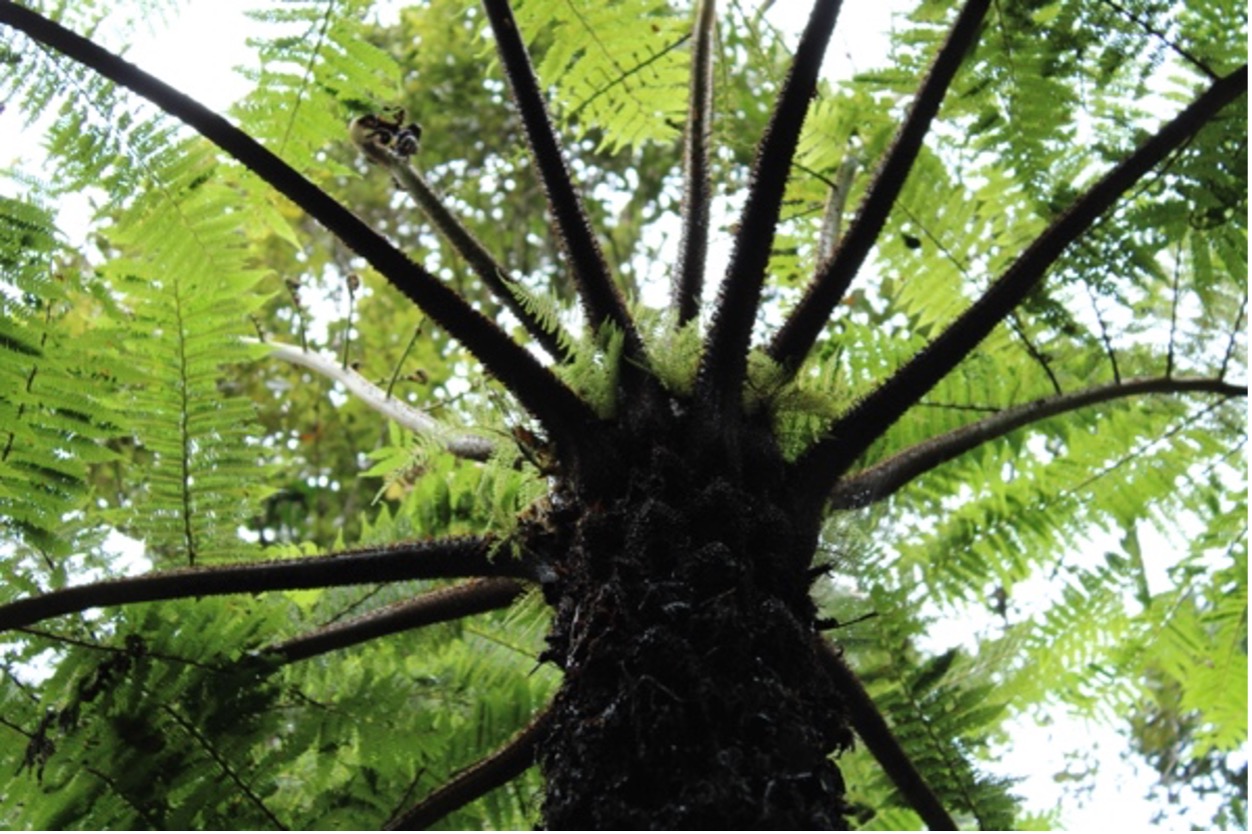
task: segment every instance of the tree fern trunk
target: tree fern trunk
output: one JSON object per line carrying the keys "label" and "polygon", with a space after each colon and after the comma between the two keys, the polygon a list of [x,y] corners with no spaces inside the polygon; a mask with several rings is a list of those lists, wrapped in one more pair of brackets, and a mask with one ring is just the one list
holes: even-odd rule
{"label": "tree fern trunk", "polygon": [[[808,594],[808,569],[815,540],[813,519],[799,518],[784,490],[782,462],[765,431],[747,430],[735,455],[704,446],[692,436],[623,456],[618,493],[584,507],[549,594],[557,608],[549,655],[566,670],[540,757],[548,784],[543,819],[548,828],[843,828],[843,780],[828,754],[851,743],[842,705],[814,650],[814,608]],[[627,437],[616,448],[632,449]]]}

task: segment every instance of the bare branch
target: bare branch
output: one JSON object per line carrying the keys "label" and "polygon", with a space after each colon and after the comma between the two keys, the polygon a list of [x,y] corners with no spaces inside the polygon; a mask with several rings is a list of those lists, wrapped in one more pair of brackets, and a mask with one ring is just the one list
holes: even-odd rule
{"label": "bare branch", "polygon": [[905,752],[856,674],[845,662],[839,650],[824,640],[819,639],[820,647],[818,654],[823,666],[831,676],[848,709],[853,728],[896,787],[931,830],[955,831],[959,829],[952,817],[943,807],[937,796]]}
{"label": "bare branch", "polygon": [[7,0],[0,0],[0,22],[18,29],[30,37],[140,95],[198,131],[308,213],[363,258],[475,355],[548,429],[557,445],[572,446],[586,425],[596,422],[594,411],[523,348],[458,295],[294,169],[215,112],[103,48],[32,11]]}
{"label": "bare branch", "polygon": [[822,266],[792,314],[775,335],[769,347],[770,356],[784,366],[796,370],[809,351],[857,273],[878,237],[915,161],[931,123],[965,56],[976,39],[991,0],[968,0],[937,56],[883,162],[876,173],[857,216],[829,260]]}
{"label": "bare branch", "polygon": [[482,0],[491,26],[499,55],[525,128],[530,149],[540,173],[561,243],[567,254],[592,330],[609,321],[626,335],[627,354],[640,359],[644,354],[642,343],[610,274],[608,265],[593,232],[583,203],[574,186],[543,98],[535,72],[507,0]]}
{"label": "bare branch", "polygon": [[573,340],[562,334],[558,323],[555,329],[549,329],[523,304],[522,297],[526,291],[447,208],[440,197],[429,185],[421,174],[401,155],[389,148],[379,146],[377,155],[370,153],[371,157],[383,163],[401,186],[412,197],[436,228],[466,261],[483,283],[518,319],[529,333],[553,359],[568,361],[572,358],[567,347]]}
{"label": "bare branch", "polygon": [[330,357],[280,342],[245,339],[248,343],[265,345],[273,357],[303,367],[341,384],[368,407],[414,433],[439,440],[450,453],[461,458],[485,462],[495,449],[494,444],[483,438],[468,434],[455,434],[429,414],[392,397],[354,370],[342,367]]}
{"label": "bare branch", "polygon": [[816,89],[817,78],[840,7],[840,0],[818,0],[813,7],[779,98],[757,150],[745,205],[742,211],[727,271],[719,291],[719,296],[697,378],[697,399],[721,416],[737,415],[742,400],[741,387],[746,372],[747,354],[789,172],[804,119]]}
{"label": "bare branch", "polygon": [[817,259],[820,265],[830,258],[841,238],[843,217],[846,209],[847,198],[857,169],[860,164],[859,156],[849,147],[835,174],[834,179],[829,185],[829,192],[824,209],[817,250]]}
{"label": "bare branch", "polygon": [[1247,65],[1210,86],[1192,104],[1164,126],[1127,159],[1113,168],[1056,220],[1011,265],[974,304],[935,339],[833,425],[826,438],[813,446],[797,461],[792,472],[802,488],[818,501],[862,453],[964,358],[1037,286],[1050,266],[1124,194],[1173,151],[1214,118],[1221,109],[1247,91]]}
{"label": "bare branch", "polygon": [[379,637],[506,607],[525,590],[522,583],[508,577],[477,580],[452,587],[442,588],[394,604],[344,622],[335,623],[261,650],[256,653],[274,656],[280,664],[292,663],[362,643]]}
{"label": "bare branch", "polygon": [[677,323],[680,327],[695,318],[699,312],[707,256],[710,206],[712,197],[708,161],[713,113],[713,62],[712,58],[716,16],[716,0],[701,0],[696,11],[689,97],[688,121],[684,138],[684,153],[683,230],[673,284],[672,305],[677,314]]}
{"label": "bare branch", "polygon": [[868,506],[893,494],[917,477],[981,445],[1035,422],[1092,405],[1128,397],[1155,394],[1208,393],[1226,397],[1247,397],[1247,387],[1227,383],[1219,379],[1180,379],[1167,377],[1135,379],[1090,388],[1074,393],[1051,396],[1013,407],[917,444],[875,465],[840,480],[831,493],[830,504],[833,509],[853,509]]}
{"label": "bare branch", "polygon": [[531,560],[514,558],[505,553],[495,553],[500,543],[488,536],[393,544],[319,556],[172,570],[64,588],[0,606],[0,631],[26,626],[49,618],[97,607],[184,598],[231,594],[253,594],[266,591],[318,588],[419,579],[470,577],[534,578],[535,568]]}
{"label": "bare branch", "polygon": [[534,717],[529,724],[500,749],[458,773],[415,806],[400,816],[388,822],[385,828],[389,830],[423,830],[451,813],[520,775],[535,763],[538,744],[546,733],[552,708],[548,706]]}

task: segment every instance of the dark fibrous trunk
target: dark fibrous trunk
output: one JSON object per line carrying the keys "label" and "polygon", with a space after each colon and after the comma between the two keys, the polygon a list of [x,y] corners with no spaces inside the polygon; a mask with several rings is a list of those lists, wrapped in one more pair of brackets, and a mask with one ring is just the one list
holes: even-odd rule
{"label": "dark fibrous trunk", "polygon": [[844,708],[817,656],[808,567],[815,543],[815,520],[801,516],[785,485],[783,463],[765,427],[745,427],[733,442],[690,426],[651,431],[651,438],[607,437],[617,451],[611,479],[600,471],[597,483],[617,485],[602,495],[570,498],[575,531],[554,562],[555,579],[546,590],[556,609],[548,656],[565,670],[540,759],[547,782],[544,823],[552,829],[711,828],[844,828],[843,781],[829,755],[852,743]]}

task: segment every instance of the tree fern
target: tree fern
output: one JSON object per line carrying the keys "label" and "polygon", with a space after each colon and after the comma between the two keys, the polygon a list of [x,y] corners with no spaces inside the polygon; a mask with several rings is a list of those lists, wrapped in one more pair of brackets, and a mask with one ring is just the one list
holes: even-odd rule
{"label": "tree fern", "polygon": [[[429,824],[563,827],[1010,825],[1018,814],[1011,786],[985,752],[1007,717],[1063,706],[1103,718],[1131,714],[1146,751],[1152,715],[1173,714],[1172,749],[1203,762],[1239,746],[1247,730],[1228,682],[1246,673],[1246,534],[1241,487],[1246,235],[1245,91],[1236,12],[1221,32],[1204,13],[1089,1],[1026,10],[971,0],[958,11],[922,2],[893,42],[892,69],[865,73],[835,92],[816,78],[839,3],[818,0],[791,62],[761,16],[731,3],[721,33],[722,68],[709,67],[713,3],[692,14],[647,0],[598,5],[564,0],[484,1],[485,14],[439,27],[454,6],[437,2],[385,29],[359,23],[368,5],[298,3],[262,13],[254,91],[229,121],[21,6],[0,0],[0,18],[48,46],[5,40],[3,59],[30,61],[40,78],[1,81],[14,101],[49,111],[50,193],[92,188],[98,230],[81,253],[61,247],[40,193],[4,204],[3,431],[32,441],[0,462],[0,512],[14,506],[0,627],[20,629],[4,653],[0,757],[25,780],[0,801],[0,820],[11,826],[290,827]],[[699,267],[673,281],[675,310],[646,314],[626,301],[670,224],[704,248],[716,176],[745,197],[722,290],[702,319]],[[418,166],[394,143],[354,150],[342,123],[394,103],[435,127]],[[1162,583],[1137,534],[1182,516],[1205,526]],[[143,541],[157,572],[119,580],[115,527]],[[198,129],[224,156],[101,78],[69,68],[60,50]],[[324,341],[308,299],[320,285],[342,295]],[[546,359],[493,320],[503,304],[546,349]],[[832,249],[821,240],[835,189],[847,218]],[[690,118],[681,177],[669,167],[683,111]],[[392,176],[421,204],[429,224],[389,191]],[[448,439],[457,421],[475,425],[473,449]],[[292,464],[277,495],[268,490],[272,460]],[[482,72],[484,19],[500,64]],[[583,335],[547,337],[579,319],[566,300],[582,305]],[[299,370],[243,365],[266,354]],[[938,628],[941,616],[967,626],[955,639]],[[243,538],[282,542],[266,558]],[[64,287],[44,279],[82,261]],[[881,769],[850,750],[855,734]],[[1139,101],[1169,102],[1161,119]]]}

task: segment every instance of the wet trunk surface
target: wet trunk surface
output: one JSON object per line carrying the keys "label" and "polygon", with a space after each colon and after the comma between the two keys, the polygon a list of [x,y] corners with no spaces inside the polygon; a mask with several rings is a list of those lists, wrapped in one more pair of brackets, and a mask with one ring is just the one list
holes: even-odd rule
{"label": "wet trunk surface", "polygon": [[781,461],[769,442],[761,443],[755,455],[699,453],[650,445],[624,464],[617,496],[579,509],[575,534],[554,565],[557,578],[547,590],[556,610],[548,656],[566,672],[539,759],[547,785],[543,825],[553,829],[844,828],[843,781],[829,754],[852,743],[841,700],[817,659],[808,565],[815,545],[814,525],[797,517],[785,496]]}

